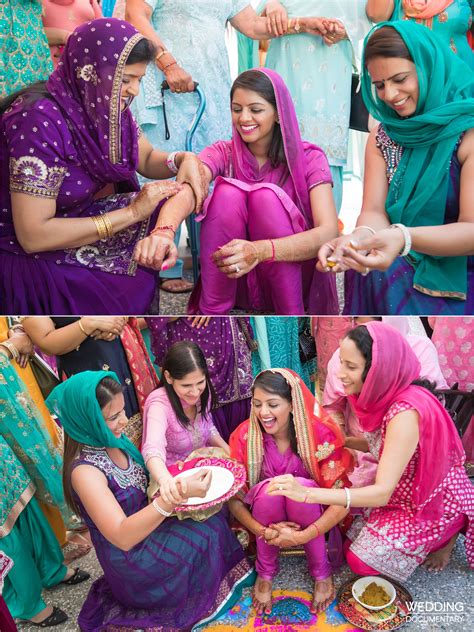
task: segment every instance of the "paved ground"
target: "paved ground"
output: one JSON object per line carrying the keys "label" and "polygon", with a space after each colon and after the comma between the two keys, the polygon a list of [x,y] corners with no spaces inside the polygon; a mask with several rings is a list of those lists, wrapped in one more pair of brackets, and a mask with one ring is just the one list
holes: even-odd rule
{"label": "paved ground", "polygon": [[[434,623],[428,619],[419,620],[415,623],[409,623],[402,629],[412,632],[424,631],[428,632],[437,631],[464,632],[474,629],[474,593],[473,576],[467,564],[461,536],[454,551],[452,559],[446,570],[441,573],[430,573],[422,568],[418,569],[406,584],[417,602],[458,603],[458,608],[465,611],[457,614],[462,620],[457,622],[452,620],[444,623]],[[75,632],[79,629],[75,622],[92,580],[74,587],[63,587],[44,592],[46,601],[62,608],[69,614],[70,620],[64,624],[53,629],[59,632]],[[289,586],[311,591],[312,587],[304,558],[282,558],[281,569],[274,586],[283,589]],[[93,580],[100,576],[100,568],[95,556],[93,552],[79,561],[82,568],[90,572]],[[335,579],[337,588],[352,575],[346,566]],[[38,629],[33,626],[22,625],[18,628],[23,632],[32,632]]]}

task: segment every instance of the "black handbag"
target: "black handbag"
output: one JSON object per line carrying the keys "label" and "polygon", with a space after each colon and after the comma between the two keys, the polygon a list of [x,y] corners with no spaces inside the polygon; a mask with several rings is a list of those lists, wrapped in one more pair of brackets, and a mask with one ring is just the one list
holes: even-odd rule
{"label": "black handbag", "polygon": [[357,131],[368,132],[369,130],[368,126],[369,114],[362,97],[361,83],[359,74],[354,71],[352,75],[351,94],[351,104],[349,128]]}
{"label": "black handbag", "polygon": [[302,331],[299,334],[298,344],[299,348],[299,356],[302,363],[304,364],[313,360],[316,356],[316,345],[314,337],[313,337],[310,329],[307,328]]}
{"label": "black handbag", "polygon": [[30,366],[44,399],[46,399],[54,388],[61,383],[59,379],[53,371],[41,357],[36,354],[30,358]]}

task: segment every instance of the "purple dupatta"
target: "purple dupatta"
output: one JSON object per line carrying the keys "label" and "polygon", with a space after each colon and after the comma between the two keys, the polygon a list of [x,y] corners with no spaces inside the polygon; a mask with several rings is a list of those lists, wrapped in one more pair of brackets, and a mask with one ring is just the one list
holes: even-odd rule
{"label": "purple dupatta", "polygon": [[143,37],[134,27],[124,21],[113,18],[101,18],[84,24],[77,28],[69,38],[56,70],[51,75],[47,83],[47,88],[66,118],[82,164],[93,179],[103,181],[115,182],[128,181],[130,191],[139,189],[135,172],[138,167],[138,128],[128,107],[122,113],[120,99],[123,72],[131,51]]}

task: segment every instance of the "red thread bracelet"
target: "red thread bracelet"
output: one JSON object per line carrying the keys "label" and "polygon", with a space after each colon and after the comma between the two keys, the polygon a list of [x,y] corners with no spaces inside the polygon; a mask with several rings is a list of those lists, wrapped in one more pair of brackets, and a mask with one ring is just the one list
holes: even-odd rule
{"label": "red thread bracelet", "polygon": [[272,262],[275,261],[275,247],[274,243],[272,239],[269,239],[270,243],[271,243],[272,251],[272,256],[270,260],[268,261]]}

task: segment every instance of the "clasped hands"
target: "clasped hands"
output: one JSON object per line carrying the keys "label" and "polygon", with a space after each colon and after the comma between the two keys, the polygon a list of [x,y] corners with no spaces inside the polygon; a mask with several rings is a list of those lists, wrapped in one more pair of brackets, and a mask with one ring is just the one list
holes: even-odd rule
{"label": "clasped hands", "polygon": [[[347,38],[345,27],[340,21],[334,18],[315,17],[313,18],[306,18],[304,33],[321,36],[325,44],[330,46],[342,40]],[[289,25],[289,20],[287,12],[280,2],[276,0],[267,3],[265,10],[267,21],[267,28],[270,34],[276,37],[282,36],[288,33]]]}
{"label": "clasped hands", "polygon": [[375,235],[365,228],[362,227],[349,235],[343,235],[325,243],[319,250],[317,268],[324,272],[342,272],[351,269],[364,275],[375,269],[385,271],[390,267],[400,253],[404,246],[404,234],[398,229],[387,228],[377,231]]}

